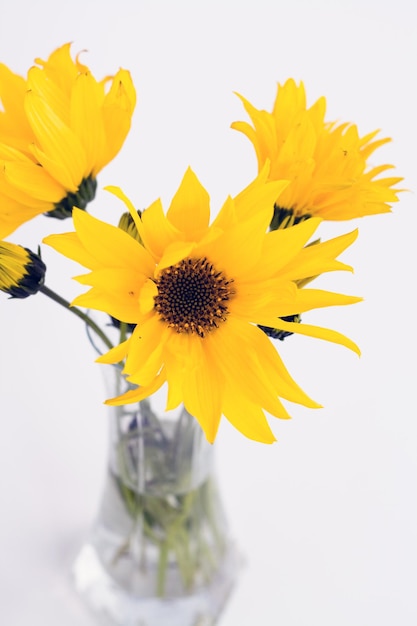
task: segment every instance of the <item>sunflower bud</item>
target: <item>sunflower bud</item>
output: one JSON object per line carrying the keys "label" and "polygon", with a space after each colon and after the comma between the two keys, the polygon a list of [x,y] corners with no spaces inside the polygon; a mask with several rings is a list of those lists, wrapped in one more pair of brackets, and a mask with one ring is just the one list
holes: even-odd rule
{"label": "sunflower bud", "polygon": [[[123,213],[119,221],[118,226],[120,228],[126,232],[130,235],[141,244],[143,243],[138,231],[135,223],[130,213],[126,212],[127,213]],[[137,210],[139,217],[141,216],[141,210]]]}
{"label": "sunflower bud", "polygon": [[34,253],[28,249],[15,244],[4,241],[0,243],[0,290],[6,292],[13,298],[24,298],[36,294],[43,285],[46,267],[39,255]]}
{"label": "sunflower bud", "polygon": [[275,203],[273,217],[270,224],[270,231],[284,228],[288,228],[292,226],[296,225],[301,222],[312,217],[312,215],[306,212],[302,215],[298,215],[291,209],[282,208]]}
{"label": "sunflower bud", "polygon": [[[292,335],[293,333],[289,331],[284,331],[279,329],[279,317],[277,320],[277,328],[273,328],[265,326],[258,326],[268,337],[282,341],[287,337]],[[301,316],[297,314],[297,315],[286,316],[282,317],[283,321],[299,323],[301,322]]]}

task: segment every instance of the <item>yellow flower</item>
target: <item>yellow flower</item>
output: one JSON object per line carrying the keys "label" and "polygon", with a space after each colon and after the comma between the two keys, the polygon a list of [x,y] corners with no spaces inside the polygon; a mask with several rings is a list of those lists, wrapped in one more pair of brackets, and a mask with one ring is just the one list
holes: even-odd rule
{"label": "yellow flower", "polygon": [[25,298],[38,292],[44,282],[46,267],[40,257],[28,249],[16,244],[3,241],[0,241],[0,290],[5,292],[14,298]]}
{"label": "yellow flower", "polygon": [[26,79],[14,73],[4,65],[0,63],[0,100],[2,104],[0,111],[0,237],[5,237],[26,221],[43,212],[61,218],[70,216],[74,205],[83,208],[94,198],[97,174],[120,150],[129,130],[136,100],[135,91],[128,71],[121,69],[113,76],[97,81],[86,66],[77,59],[73,61],[70,55],[70,44],[66,44],[53,52],[47,61],[36,60],[37,66],[31,68]]}
{"label": "yellow flower", "polygon": [[[266,443],[275,441],[263,411],[280,418],[289,418],[280,398],[312,407],[319,406],[306,395],[290,376],[272,342],[258,325],[278,328],[336,342],[358,351],[354,343],[336,331],[278,319],[315,308],[358,302],[359,298],[313,289],[299,289],[296,280],[323,272],[352,269],[335,259],[357,237],[355,232],[309,247],[304,247],[321,221],[315,218],[288,229],[267,232],[273,200],[287,183],[267,183],[259,198],[257,212],[247,209],[254,199],[252,191],[228,199],[211,225],[209,195],[189,168],[165,215],[159,199],[139,215],[118,187],[110,189],[127,203],[143,244],[126,232],[75,209],[73,217],[76,232],[49,236],[44,241],[58,251],[88,268],[91,272],[76,279],[91,289],[78,297],[72,303],[106,312],[115,318],[137,325],[131,336],[98,360],[107,363],[117,363],[126,359],[124,369],[129,381],[139,386],[108,403],[125,404],[146,398],[167,382],[167,408],[171,410],[183,402],[190,413],[196,417],[210,442],[214,441],[222,413],[246,437]],[[248,215],[245,219],[237,219],[237,213]]]}
{"label": "yellow flower", "polygon": [[390,211],[390,203],[396,202],[398,190],[393,188],[402,178],[380,176],[394,166],[381,165],[368,168],[367,161],[376,149],[391,140],[387,138],[376,139],[377,130],[361,138],[354,124],[340,124],[324,122],[326,103],[324,96],[320,98],[308,109],[303,82],[297,86],[292,78],[283,85],[279,85],[272,113],[257,109],[245,99],[240,96],[246,110],[252,120],[253,126],[245,122],[234,122],[231,127],[244,133],[252,142],[256,152],[259,170],[263,168],[266,162],[270,161],[270,180],[286,179],[291,182],[275,200],[275,210],[271,228],[285,227],[308,217],[317,216],[329,220],[343,220]]}

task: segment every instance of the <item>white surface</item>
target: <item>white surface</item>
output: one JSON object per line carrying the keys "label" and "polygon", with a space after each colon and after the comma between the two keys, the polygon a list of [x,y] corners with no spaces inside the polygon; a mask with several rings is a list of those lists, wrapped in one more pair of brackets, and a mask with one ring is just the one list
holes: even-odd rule
{"label": "white surface", "polygon": [[[416,136],[416,11],[412,0],[383,1],[201,2],[77,0],[66,2],[13,0],[1,7],[0,59],[23,74],[36,56],[45,57],[57,46],[71,39],[74,51],[87,48],[85,59],[99,77],[122,66],[131,69],[139,95],[134,127],[120,155],[99,177],[99,185],[120,184],[140,208],[161,195],[166,206],[189,163],[209,189],[215,210],[229,193],[237,193],[255,174],[255,160],[248,140],[228,127],[233,120],[245,118],[233,91],[239,91],[260,107],[271,107],[277,82],[291,76],[305,82],[310,103],[323,94],[328,99],[328,119],[354,120],[363,134],[378,128],[395,140],[376,155],[376,162],[394,162],[411,193],[403,194],[392,214],[361,220],[359,241],[343,258],[357,268],[354,276],[330,275],[323,283],[327,288],[365,296],[364,304],[314,313],[307,320],[344,331],[362,346],[361,360],[342,348],[295,336],[280,347],[293,377],[326,408],[314,412],[294,405],[290,422],[272,422],[279,441],[270,448],[246,440],[224,423],[218,438],[218,466],[230,520],[248,562],[220,626],[374,626],[414,626],[417,622],[416,470],[415,335]],[[0,622],[8,626],[90,626],[92,622],[67,585],[69,567],[96,512],[106,459],[106,425],[101,376],[78,320],[40,296],[15,303],[0,295],[1,316],[0,561]],[[78,289],[68,278],[79,270],[64,261],[49,270],[48,283],[72,297]],[[12,239],[35,248],[48,223],[40,219],[21,229]],[[120,208],[102,192],[91,211],[117,219]],[[358,224],[325,225],[321,236],[339,234]],[[56,264],[57,256],[45,248],[44,258]],[[70,228],[54,221],[49,228]]]}

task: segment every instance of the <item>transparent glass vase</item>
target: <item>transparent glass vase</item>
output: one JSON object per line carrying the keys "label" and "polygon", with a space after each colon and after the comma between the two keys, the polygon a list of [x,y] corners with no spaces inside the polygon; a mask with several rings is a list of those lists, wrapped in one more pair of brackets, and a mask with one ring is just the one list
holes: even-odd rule
{"label": "transparent glass vase", "polygon": [[[239,556],[231,539],[215,476],[214,446],[208,443],[198,423],[182,406],[174,411],[165,412],[163,399],[159,393],[136,404],[108,408],[110,425],[108,465],[102,501],[96,521],[74,564],[73,572],[76,589],[96,616],[100,626],[207,626],[216,624],[235,581],[239,568]],[[108,398],[127,389],[124,379],[118,367],[105,366]]]}

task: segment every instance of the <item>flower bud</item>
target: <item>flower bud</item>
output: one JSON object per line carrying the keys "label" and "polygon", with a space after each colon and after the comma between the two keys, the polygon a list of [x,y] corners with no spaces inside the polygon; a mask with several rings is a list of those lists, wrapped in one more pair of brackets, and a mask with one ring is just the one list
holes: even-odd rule
{"label": "flower bud", "polygon": [[[260,325],[259,327],[268,337],[282,341],[287,337],[292,335],[293,333],[288,331],[284,331],[279,329],[279,318],[277,318],[277,328],[273,328],[265,326]],[[299,323],[301,323],[301,315],[291,315],[289,316],[285,316],[281,318],[284,321]]]}
{"label": "flower bud", "polygon": [[44,283],[44,279],[46,267],[39,255],[35,254],[30,250],[19,245],[2,241],[0,244],[0,290],[6,292],[13,298],[24,298],[37,293]]}
{"label": "flower bud", "polygon": [[[122,215],[117,226],[126,232],[130,235],[140,243],[142,244],[142,241],[133,219],[129,212],[122,213]],[[137,210],[139,217],[141,216],[141,210]]]}

